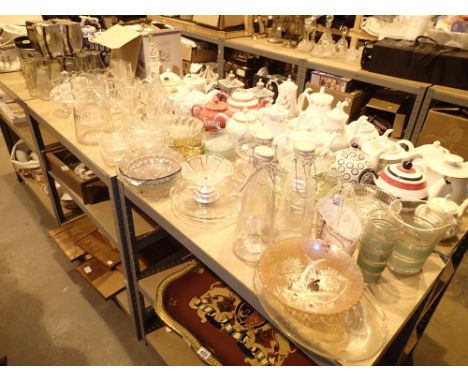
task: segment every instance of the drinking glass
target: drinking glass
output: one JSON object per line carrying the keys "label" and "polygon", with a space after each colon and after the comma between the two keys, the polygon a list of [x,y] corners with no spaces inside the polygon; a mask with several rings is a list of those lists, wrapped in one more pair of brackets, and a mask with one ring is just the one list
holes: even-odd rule
{"label": "drinking glass", "polygon": [[399,238],[402,225],[393,215],[389,210],[378,209],[369,213],[367,223],[361,238],[357,262],[362,271],[366,283],[376,283],[379,279],[387,263],[388,259],[392,253],[396,242]]}
{"label": "drinking glass", "polygon": [[423,266],[435,247],[442,238],[448,229],[452,228],[452,224],[441,224],[417,214],[417,207],[428,203],[427,201],[419,200],[401,200],[402,208],[399,215],[395,215],[402,225],[401,233],[391,256],[388,261],[387,266],[396,273],[404,275],[410,275],[415,274],[421,271]]}
{"label": "drinking glass", "polygon": [[129,146],[125,138],[122,133],[118,132],[113,132],[109,133],[103,132],[100,139],[100,148],[102,157],[105,163],[110,166],[113,166],[119,163],[125,156],[129,150]]}

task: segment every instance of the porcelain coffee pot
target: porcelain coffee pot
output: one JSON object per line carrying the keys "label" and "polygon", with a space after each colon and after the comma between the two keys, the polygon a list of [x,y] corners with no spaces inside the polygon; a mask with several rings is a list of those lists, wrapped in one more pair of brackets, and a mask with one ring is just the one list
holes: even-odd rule
{"label": "porcelain coffee pot", "polygon": [[290,74],[286,81],[282,82],[278,87],[278,96],[275,103],[283,106],[289,110],[289,117],[292,118],[296,117],[299,113],[297,102],[297,95],[298,87],[292,80]]}
{"label": "porcelain coffee pot", "polygon": [[450,188],[450,193],[446,196],[450,199],[459,204],[465,199],[468,179],[468,162],[465,162],[462,157],[453,154],[449,154],[442,157],[437,157],[428,161],[428,168],[433,171],[439,174],[443,177],[430,186],[429,198],[440,196],[446,184],[449,184]]}
{"label": "porcelain coffee pot", "polygon": [[435,197],[429,200],[426,204],[418,206],[415,213],[418,217],[434,222],[439,225],[452,224],[452,227],[448,229],[443,239],[445,240],[456,236],[460,229],[460,222],[468,205],[468,199],[465,199],[460,206],[456,203],[448,198]]}

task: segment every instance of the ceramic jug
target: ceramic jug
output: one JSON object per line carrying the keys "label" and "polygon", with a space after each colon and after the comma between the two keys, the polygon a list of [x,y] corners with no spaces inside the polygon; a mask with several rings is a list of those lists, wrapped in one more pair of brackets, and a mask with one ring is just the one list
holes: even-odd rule
{"label": "ceramic jug", "polygon": [[297,93],[298,87],[292,80],[290,74],[287,80],[281,83],[278,87],[278,96],[275,103],[283,106],[289,110],[289,117],[292,118],[297,116],[299,112],[297,104]]}

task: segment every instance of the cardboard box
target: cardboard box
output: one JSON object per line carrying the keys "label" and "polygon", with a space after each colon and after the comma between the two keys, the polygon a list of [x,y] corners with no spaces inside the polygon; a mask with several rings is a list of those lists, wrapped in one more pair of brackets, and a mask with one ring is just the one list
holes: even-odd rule
{"label": "cardboard box", "polygon": [[194,15],[192,20],[196,23],[214,28],[220,30],[233,29],[240,26],[244,24],[244,15]]}
{"label": "cardboard box", "polygon": [[395,138],[401,138],[405,127],[407,107],[409,100],[409,96],[401,92],[387,89],[378,89],[372,97],[361,111],[361,115],[367,115],[369,119],[378,129],[380,133],[384,133],[388,129],[392,127],[393,131],[390,137]]}
{"label": "cardboard box", "polygon": [[210,49],[210,45],[208,43],[200,42],[196,43],[190,40],[181,37],[181,49],[182,59],[185,61],[197,63],[203,63],[213,61],[217,61],[217,57],[218,55],[216,50]]}
{"label": "cardboard box", "polygon": [[55,147],[45,151],[47,169],[53,172],[55,176],[63,182],[73,191],[82,198],[84,204],[95,204],[109,199],[109,192],[107,186],[96,176],[92,177],[91,179],[85,180],[75,173],[73,169],[80,161],[75,157],[64,147]]}
{"label": "cardboard box", "polygon": [[182,63],[180,43],[180,31],[172,29],[159,29],[153,26],[147,26],[143,32],[139,26],[127,26],[116,25],[98,35],[93,42],[101,45],[111,50],[111,61],[114,59],[119,59],[130,62],[137,77],[146,78],[147,74],[147,67],[146,63],[149,62],[150,49],[149,48],[149,34],[156,36],[156,44],[159,50],[162,66],[162,70],[169,69],[179,74],[182,74]]}
{"label": "cardboard box", "polygon": [[462,156],[465,160],[468,160],[468,113],[463,113],[460,108],[455,107],[453,108],[433,108],[429,110],[423,126],[417,140],[417,146],[433,143],[435,141],[440,141],[442,146],[448,149],[451,153]]}
{"label": "cardboard box", "polygon": [[[364,90],[355,90],[349,93],[342,92],[331,89],[325,88],[325,93],[332,95],[334,98],[332,105],[334,108],[339,101],[348,101],[348,105],[344,109],[345,112],[349,114],[349,118],[347,122],[349,123],[355,120],[359,117],[361,109],[366,103],[370,97],[370,94]],[[320,86],[311,84],[312,83],[306,83],[306,88],[311,88],[315,92],[320,92]]]}

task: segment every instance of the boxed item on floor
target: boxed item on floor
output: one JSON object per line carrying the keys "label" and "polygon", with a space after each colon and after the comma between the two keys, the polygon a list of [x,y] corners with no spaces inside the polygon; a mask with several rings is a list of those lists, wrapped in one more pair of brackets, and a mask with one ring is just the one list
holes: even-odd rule
{"label": "boxed item on floor", "polygon": [[199,63],[203,63],[217,60],[217,51],[210,48],[210,44],[203,42],[195,42],[186,38],[182,37],[181,40],[181,45],[182,59],[189,62]]}
{"label": "boxed item on floor", "polygon": [[83,204],[95,204],[109,199],[109,192],[107,186],[94,174],[90,175],[85,180],[73,170],[80,164],[80,161],[64,147],[55,147],[45,151],[45,155],[47,164],[47,169],[53,172],[56,177],[63,182],[79,196],[83,199]]}
{"label": "boxed item on floor", "polygon": [[311,74],[311,81],[310,79],[311,84],[319,86],[323,86],[326,88],[342,92],[347,92],[350,90],[352,83],[352,79],[327,73],[313,70]]}
{"label": "boxed item on floor", "polygon": [[427,37],[420,36],[414,41],[386,38],[380,41],[367,44],[364,50],[361,63],[363,68],[370,71],[391,76],[413,80],[463,89],[468,89],[468,51],[457,48],[440,45],[435,41]]}
{"label": "boxed item on floor", "polygon": [[384,133],[388,129],[394,129],[390,137],[397,138],[401,138],[402,137],[405,125],[407,108],[409,101],[409,96],[406,94],[401,92],[388,89],[377,89],[373,96],[361,110],[361,115],[367,115],[370,121],[376,126],[380,133]]}
{"label": "boxed item on floor", "polygon": [[214,28],[220,30],[225,30],[238,28],[244,25],[244,15],[194,15],[192,20],[196,23]]}
{"label": "boxed item on floor", "polygon": [[147,64],[149,61],[149,40],[148,35],[156,36],[156,44],[158,48],[163,69],[170,69],[175,72],[181,74],[182,72],[182,61],[180,43],[180,31],[173,29],[159,29],[153,26],[147,26],[144,31],[135,28],[140,26],[128,26],[114,25],[114,26],[96,36],[93,42],[104,46],[111,49],[111,61],[114,59],[121,59],[131,63],[136,76],[140,78],[146,78],[147,74]]}
{"label": "boxed item on floor", "polygon": [[0,102],[0,114],[10,121],[10,122],[14,124],[18,124],[25,123],[27,120],[24,110],[18,103],[14,102]]}
{"label": "boxed item on floor", "polygon": [[[369,93],[364,90],[360,90],[356,89],[349,93],[341,92],[336,90],[325,88],[325,93],[332,95],[334,98],[332,105],[332,108],[336,106],[337,102],[346,100],[348,102],[348,106],[345,107],[344,110],[349,116],[348,123],[358,118],[360,114],[361,109],[366,103],[370,97]],[[314,85],[310,83],[306,83],[306,88],[310,88],[315,92],[320,92],[320,85]]]}
{"label": "boxed item on floor", "polygon": [[431,108],[428,113],[421,131],[418,137],[417,146],[434,142],[435,141],[440,141],[442,146],[448,149],[451,153],[462,156],[466,160],[468,160],[468,110],[455,107],[449,108]]}

